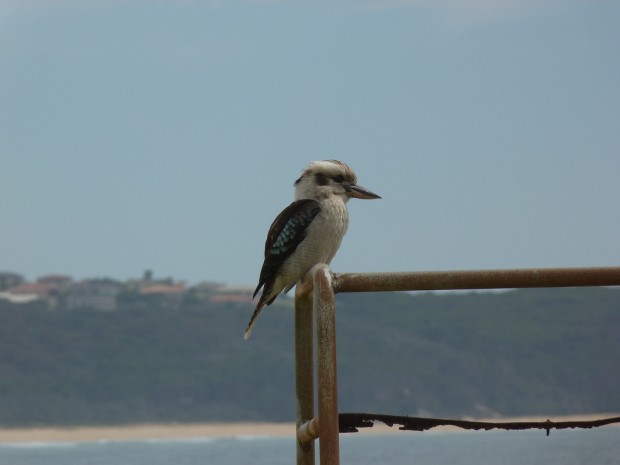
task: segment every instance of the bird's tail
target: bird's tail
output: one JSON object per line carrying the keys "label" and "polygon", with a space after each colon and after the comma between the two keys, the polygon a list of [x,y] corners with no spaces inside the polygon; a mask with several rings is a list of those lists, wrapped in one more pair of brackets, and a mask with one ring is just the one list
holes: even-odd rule
{"label": "bird's tail", "polygon": [[244,334],[244,339],[247,340],[250,336],[252,332],[257,320],[256,320],[258,316],[264,305],[264,303],[260,302],[259,303],[253,313]]}
{"label": "bird's tail", "polygon": [[[274,284],[275,283],[271,282],[266,284],[262,294],[251,317],[245,332],[244,337],[245,341],[249,338],[256,323],[256,320],[263,307],[270,305],[274,301],[282,289],[274,289]],[[256,289],[258,291],[260,287]]]}

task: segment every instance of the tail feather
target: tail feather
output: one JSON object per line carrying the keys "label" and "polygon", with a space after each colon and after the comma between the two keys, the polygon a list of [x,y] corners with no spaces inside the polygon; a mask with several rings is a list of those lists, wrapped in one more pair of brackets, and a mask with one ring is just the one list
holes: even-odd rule
{"label": "tail feather", "polygon": [[279,292],[274,292],[273,283],[270,285],[265,287],[261,296],[251,317],[247,327],[244,334],[244,339],[246,340],[249,338],[256,323],[256,320],[263,307],[270,305],[275,299],[278,296]]}
{"label": "tail feather", "polygon": [[275,277],[272,279],[266,279],[263,283],[262,279],[255,291],[254,296],[259,292],[262,286],[262,294],[251,317],[244,334],[244,339],[247,340],[250,336],[255,325],[257,317],[264,307],[272,304],[280,294],[282,291],[287,292],[295,285],[295,281],[291,285],[286,285],[282,283],[279,277]]}
{"label": "tail feather", "polygon": [[244,335],[244,339],[247,340],[250,336],[252,332],[257,320],[256,319],[264,306],[264,304],[259,303],[253,313],[246,329]]}

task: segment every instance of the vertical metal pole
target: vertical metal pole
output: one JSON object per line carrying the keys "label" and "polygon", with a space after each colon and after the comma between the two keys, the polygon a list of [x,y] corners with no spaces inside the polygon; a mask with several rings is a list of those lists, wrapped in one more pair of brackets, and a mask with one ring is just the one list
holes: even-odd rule
{"label": "vertical metal pole", "polygon": [[335,303],[334,292],[331,284],[332,276],[329,267],[323,265],[315,268],[314,279],[314,303],[317,322],[318,389],[319,430],[320,452],[320,465],[339,465],[339,435],[337,389],[336,338]]}
{"label": "vertical metal pole", "polygon": [[[313,330],[313,296],[311,292],[304,291],[303,286],[297,285],[295,296],[295,348],[296,370],[296,425],[298,430],[300,425],[314,418],[314,359],[313,355],[314,347],[313,341],[314,337]],[[314,440],[303,444],[297,439],[297,465],[315,465],[315,449]]]}

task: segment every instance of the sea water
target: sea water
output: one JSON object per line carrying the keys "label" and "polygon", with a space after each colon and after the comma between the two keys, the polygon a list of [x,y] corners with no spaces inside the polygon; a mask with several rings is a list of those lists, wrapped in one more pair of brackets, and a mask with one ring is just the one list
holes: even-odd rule
{"label": "sea water", "polygon": [[[620,465],[620,427],[605,427],[591,430],[552,430],[548,438],[543,431],[443,432],[406,432],[383,435],[342,434],[340,441],[341,463],[360,465],[394,464],[457,465]],[[206,464],[229,465],[266,465],[295,464],[296,449],[294,437],[239,436],[227,438],[200,438],[161,440],[75,442],[33,442],[0,444],[0,465],[187,465]],[[319,455],[317,443],[317,462]]]}

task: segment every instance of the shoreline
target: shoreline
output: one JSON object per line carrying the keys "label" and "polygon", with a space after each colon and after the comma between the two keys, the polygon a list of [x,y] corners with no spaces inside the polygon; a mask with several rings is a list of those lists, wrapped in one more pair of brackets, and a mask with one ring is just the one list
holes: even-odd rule
{"label": "shoreline", "polygon": [[[30,443],[65,442],[69,443],[107,441],[158,440],[170,440],[202,438],[249,437],[295,437],[295,424],[291,422],[285,423],[270,423],[248,422],[227,423],[219,422],[217,423],[167,424],[141,424],[114,426],[39,427],[11,428],[0,427],[0,444],[21,443]],[[563,415],[555,416],[536,416],[484,419],[467,417],[462,419],[477,421],[512,422],[527,421],[544,421],[548,418],[552,421],[586,421],[620,416],[620,414],[602,413],[598,414]],[[391,428],[378,421],[372,428],[362,429],[356,434],[394,434],[402,433],[397,426]],[[447,426],[434,428],[429,431],[465,431],[459,428]]]}
{"label": "shoreline", "polygon": [[201,438],[208,438],[276,436],[295,436],[295,423],[261,423],[245,422],[229,423],[217,422],[215,423],[204,423],[136,424],[113,426],[37,427],[13,428],[0,427],[0,444],[31,442],[85,442],[108,441],[157,440],[167,440]]}

